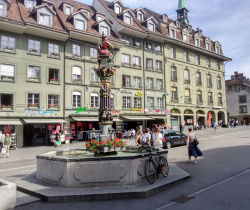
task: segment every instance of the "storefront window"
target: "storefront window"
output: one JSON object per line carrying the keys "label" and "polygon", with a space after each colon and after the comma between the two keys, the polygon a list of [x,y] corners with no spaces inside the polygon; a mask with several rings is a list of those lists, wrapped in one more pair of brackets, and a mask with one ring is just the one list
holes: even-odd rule
{"label": "storefront window", "polygon": [[1,124],[0,129],[4,135],[5,134],[7,133],[11,134],[15,133],[15,126],[13,125],[2,125]]}

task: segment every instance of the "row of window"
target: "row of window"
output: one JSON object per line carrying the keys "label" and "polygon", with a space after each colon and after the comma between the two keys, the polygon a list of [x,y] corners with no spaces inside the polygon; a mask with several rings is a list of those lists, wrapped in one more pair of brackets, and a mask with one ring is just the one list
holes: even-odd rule
{"label": "row of window", "polygon": [[[132,101],[132,97],[130,97],[124,96],[122,100],[123,102],[123,109],[132,109],[130,108],[137,109],[142,109],[142,98],[134,97],[133,100],[135,101]],[[147,108],[154,109],[154,108],[159,109],[164,109],[163,98],[156,98],[156,107],[155,104],[155,98],[153,97],[147,97]]]}
{"label": "row of window", "polygon": [[227,91],[241,92],[241,90],[247,90],[247,88],[249,91],[249,88],[246,87],[248,86],[242,85],[229,85]]}
{"label": "row of window", "polygon": [[[183,58],[177,58],[179,59],[183,59],[184,62],[190,62],[189,53],[186,51],[184,51],[183,54]],[[171,58],[172,58],[176,59],[176,48],[171,47],[170,50],[170,54]],[[195,56],[196,60],[196,65],[201,65],[201,56],[196,54]],[[206,66],[207,68],[211,68],[211,60],[210,58],[206,58]],[[216,63],[216,69],[219,70],[220,70],[220,61],[217,60]]]}

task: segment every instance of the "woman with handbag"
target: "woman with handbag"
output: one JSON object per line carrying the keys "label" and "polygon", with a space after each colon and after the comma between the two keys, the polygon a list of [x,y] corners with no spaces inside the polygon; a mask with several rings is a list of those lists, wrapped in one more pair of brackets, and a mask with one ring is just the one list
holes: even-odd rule
{"label": "woman with handbag", "polygon": [[200,149],[199,149],[197,145],[199,144],[199,142],[197,138],[197,135],[196,134],[192,132],[192,128],[190,128],[188,129],[189,133],[187,136],[187,145],[189,157],[189,161],[191,160],[191,156],[194,156],[195,158],[195,164],[197,164],[197,158],[198,156],[202,156],[203,154]]}
{"label": "woman with handbag", "polygon": [[153,145],[153,147],[158,148],[163,147],[163,142],[162,144],[163,140],[162,142],[163,138],[163,135],[161,133],[159,128],[157,127],[156,126],[152,135]]}

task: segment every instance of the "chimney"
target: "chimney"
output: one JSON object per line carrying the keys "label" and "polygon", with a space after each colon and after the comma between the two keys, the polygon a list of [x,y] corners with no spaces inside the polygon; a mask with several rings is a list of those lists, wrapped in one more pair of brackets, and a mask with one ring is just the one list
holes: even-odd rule
{"label": "chimney", "polygon": [[197,32],[198,32],[201,37],[202,35],[202,30],[198,28],[197,27]]}
{"label": "chimney", "polygon": [[235,71],[234,74],[237,75],[238,73],[238,71]]}
{"label": "chimney", "polygon": [[249,78],[246,79],[249,81]]}

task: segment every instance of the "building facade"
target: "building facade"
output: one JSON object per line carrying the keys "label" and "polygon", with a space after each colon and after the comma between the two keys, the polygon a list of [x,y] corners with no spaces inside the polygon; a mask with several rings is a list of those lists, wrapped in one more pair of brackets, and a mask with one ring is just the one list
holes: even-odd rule
{"label": "building facade", "polygon": [[232,119],[236,121],[237,120],[244,123],[244,125],[249,125],[250,119],[250,110],[247,108],[250,108],[250,103],[249,99],[250,95],[250,83],[249,78],[246,78],[243,73],[234,72],[234,75],[232,75],[230,80],[226,80],[226,98],[228,109],[228,116],[229,120]]}
{"label": "building facade", "polygon": [[170,20],[167,15],[156,13],[146,8],[129,9],[120,1],[109,2],[102,0],[94,0],[91,6],[71,0],[44,0],[40,1],[34,0],[14,1],[0,0],[0,7],[0,97],[0,125],[3,132],[16,133],[18,147],[46,145],[50,145],[50,135],[58,130],[68,137],[73,133],[95,129],[100,130],[98,122],[99,92],[99,81],[93,70],[97,68],[97,61],[98,53],[97,44],[101,39],[101,33],[106,34],[115,48],[112,52],[115,56],[113,67],[117,70],[111,81],[112,87],[112,103],[114,119],[114,128],[151,127],[155,124],[166,124],[176,126],[182,123],[191,126],[198,122],[203,125],[208,125],[222,118],[224,125],[227,120],[227,114],[225,94],[225,73],[223,61],[231,60],[223,55],[220,43],[211,41],[209,37],[205,37],[200,29],[195,30],[189,25],[188,12],[184,1],[180,0],[177,12],[177,21]]}

